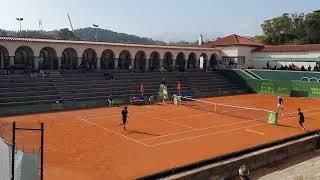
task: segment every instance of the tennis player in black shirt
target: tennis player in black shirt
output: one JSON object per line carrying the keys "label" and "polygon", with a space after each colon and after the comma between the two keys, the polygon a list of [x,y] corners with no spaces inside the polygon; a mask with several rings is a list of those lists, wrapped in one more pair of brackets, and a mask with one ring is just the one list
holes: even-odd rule
{"label": "tennis player in black shirt", "polygon": [[298,109],[299,122],[300,126],[304,129],[302,130],[306,130],[304,126],[303,127],[304,119],[304,115],[299,107]]}
{"label": "tennis player in black shirt", "polygon": [[128,113],[127,106],[125,106],[121,113],[122,115],[122,119],[123,123],[122,124],[125,131],[126,129],[125,125],[126,127],[126,122],[128,117]]}

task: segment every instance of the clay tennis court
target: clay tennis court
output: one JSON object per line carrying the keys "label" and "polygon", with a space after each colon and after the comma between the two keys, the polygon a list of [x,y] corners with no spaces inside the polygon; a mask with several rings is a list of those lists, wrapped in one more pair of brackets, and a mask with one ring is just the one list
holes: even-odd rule
{"label": "clay tennis court", "polygon": [[[71,179],[84,180],[109,179],[131,179],[163,170],[224,154],[280,139],[305,132],[298,126],[297,113],[297,108],[301,108],[305,115],[305,126],[307,130],[320,129],[320,122],[318,118],[320,114],[320,101],[311,99],[284,97],[285,116],[279,116],[279,125],[275,126],[267,123],[263,116],[256,119],[248,119],[205,111],[200,108],[181,106],[176,106],[172,104],[160,104],[141,106],[128,106],[129,116],[126,132],[121,125],[121,113],[122,107],[107,107],[61,112],[5,117],[0,118],[3,121],[32,122],[45,122],[45,145],[44,149],[45,157],[44,165],[45,169],[44,173],[47,180],[67,180]],[[275,112],[277,96],[251,94],[200,99],[205,101],[270,110]]]}

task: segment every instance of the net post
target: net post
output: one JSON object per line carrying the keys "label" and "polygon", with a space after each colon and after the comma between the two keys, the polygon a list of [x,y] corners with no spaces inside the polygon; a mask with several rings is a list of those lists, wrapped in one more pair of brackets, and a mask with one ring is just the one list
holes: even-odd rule
{"label": "net post", "polygon": [[215,108],[215,112],[217,112],[217,104],[216,103],[214,104]]}
{"label": "net post", "polygon": [[41,167],[40,172],[41,170],[40,175],[40,180],[43,180],[43,169],[44,171],[43,167],[43,163],[44,151],[44,124],[45,123],[41,122],[41,160],[40,164],[41,162]]}
{"label": "net post", "polygon": [[12,155],[11,160],[12,161],[11,166],[12,164],[11,171],[11,180],[14,180],[15,174],[14,169],[15,171],[15,138],[16,134],[15,136],[16,128],[16,122],[13,122],[12,131],[12,153],[11,151]]}

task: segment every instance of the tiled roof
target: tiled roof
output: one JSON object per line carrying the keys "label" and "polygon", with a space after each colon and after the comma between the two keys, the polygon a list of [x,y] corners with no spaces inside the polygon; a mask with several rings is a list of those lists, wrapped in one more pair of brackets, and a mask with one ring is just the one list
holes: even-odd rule
{"label": "tiled roof", "polygon": [[217,50],[217,49],[210,47],[190,46],[182,46],[162,45],[153,45],[139,44],[119,43],[99,42],[88,41],[68,40],[45,39],[26,38],[12,37],[11,37],[0,37],[0,42],[3,41],[13,41],[28,42],[47,43],[60,43],[73,44],[92,45],[107,45],[112,46],[131,47],[135,47],[150,48],[169,49],[173,49],[192,50],[208,50],[212,51],[213,50]]}
{"label": "tiled roof", "polygon": [[257,41],[248,38],[242,37],[234,34],[223,38],[220,38],[214,41],[210,41],[210,42],[204,44],[203,46],[205,47],[209,47],[226,46],[235,46],[233,45],[240,46],[250,46],[259,47],[264,46],[263,44]]}
{"label": "tiled roof", "polygon": [[301,52],[316,51],[320,51],[320,44],[309,44],[307,45],[266,45],[263,47],[259,48],[253,51],[258,52]]}

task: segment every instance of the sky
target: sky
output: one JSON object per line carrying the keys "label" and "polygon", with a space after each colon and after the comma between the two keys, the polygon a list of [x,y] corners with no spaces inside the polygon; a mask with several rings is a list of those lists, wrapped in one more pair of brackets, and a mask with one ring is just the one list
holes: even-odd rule
{"label": "sky", "polygon": [[65,28],[70,28],[69,22],[67,18],[67,13],[69,13],[75,29],[79,28],[90,27],[94,24],[98,24],[100,28],[126,33],[168,42],[173,41],[196,41],[201,33],[206,41],[208,40],[233,34],[237,34],[243,36],[254,36],[262,33],[260,25],[266,20],[287,13],[308,13],[320,8],[320,0],[212,0],[0,0],[1,9],[0,12],[0,29],[11,30],[19,30],[19,22],[15,19],[18,17],[23,17],[22,30],[39,30],[38,18],[42,20],[44,30],[51,30]]}

